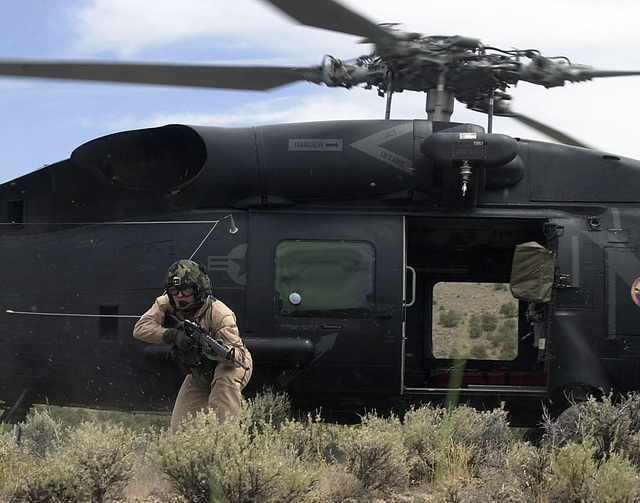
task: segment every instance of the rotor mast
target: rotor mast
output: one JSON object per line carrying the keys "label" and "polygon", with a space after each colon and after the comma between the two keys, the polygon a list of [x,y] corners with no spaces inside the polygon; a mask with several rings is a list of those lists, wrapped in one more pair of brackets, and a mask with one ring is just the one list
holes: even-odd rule
{"label": "rotor mast", "polygon": [[426,105],[427,118],[431,121],[435,121],[450,122],[451,116],[454,110],[455,94],[453,91],[445,88],[445,79],[444,74],[440,74],[439,81],[437,87],[427,90]]}

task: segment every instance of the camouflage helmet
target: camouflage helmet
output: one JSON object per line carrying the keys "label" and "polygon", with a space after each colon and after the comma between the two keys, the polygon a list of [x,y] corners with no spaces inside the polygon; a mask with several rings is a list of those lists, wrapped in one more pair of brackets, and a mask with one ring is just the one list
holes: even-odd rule
{"label": "camouflage helmet", "polygon": [[[207,296],[211,293],[211,281],[203,265],[188,259],[184,259],[176,262],[169,267],[165,277],[164,286],[167,290],[171,287],[192,286],[194,288],[195,302],[202,303]],[[173,299],[171,295],[169,297],[173,304]]]}

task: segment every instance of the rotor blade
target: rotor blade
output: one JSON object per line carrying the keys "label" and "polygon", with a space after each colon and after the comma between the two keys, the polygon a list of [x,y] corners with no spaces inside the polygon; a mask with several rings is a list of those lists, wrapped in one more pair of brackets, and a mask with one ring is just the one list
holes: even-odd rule
{"label": "rotor blade", "polygon": [[551,127],[536,120],[516,112],[512,112],[504,116],[513,118],[518,120],[524,124],[564,144],[574,146],[586,148],[591,148],[591,147]]}
{"label": "rotor blade", "polygon": [[265,90],[302,80],[317,82],[322,80],[321,67],[301,67],[297,68],[283,67],[187,65],[173,64],[78,62],[10,61],[0,59],[0,75],[22,77],[99,81],[197,87],[252,90]]}
{"label": "rotor blade", "polygon": [[605,77],[637,76],[640,75],[640,71],[616,71],[588,69],[581,69],[579,73],[580,76],[586,79]]}
{"label": "rotor blade", "polygon": [[347,8],[331,0],[315,0],[311,1],[291,0],[266,0],[270,3],[304,25],[321,28],[337,32],[365,37],[375,43],[385,46],[397,45],[398,39],[388,31]]}
{"label": "rotor blade", "polygon": [[618,70],[600,70],[582,65],[570,65],[552,59],[539,56],[534,59],[532,63],[522,68],[522,72],[517,74],[516,79],[521,80],[549,88],[553,87],[564,86],[566,82],[582,82],[591,80],[595,78],[609,77],[640,76],[640,71]]}

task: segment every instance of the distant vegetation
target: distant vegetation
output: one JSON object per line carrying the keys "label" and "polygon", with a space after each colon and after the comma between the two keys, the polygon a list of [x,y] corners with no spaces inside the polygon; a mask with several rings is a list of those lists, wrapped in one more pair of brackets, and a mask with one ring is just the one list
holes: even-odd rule
{"label": "distant vegetation", "polygon": [[445,282],[436,284],[434,291],[434,301],[433,346],[434,356],[438,358],[464,358],[494,360],[511,360],[517,357],[518,328],[517,319],[519,306],[504,283],[451,283]]}
{"label": "distant vegetation", "polygon": [[200,414],[184,429],[175,433],[167,432],[167,417],[102,415],[93,412],[40,408],[33,411],[24,425],[22,443],[17,446],[8,430],[0,436],[0,502],[91,502],[182,503],[186,502],[281,503],[376,503],[585,502],[640,502],[640,395],[630,395],[616,404],[606,397],[602,402],[590,401],[573,407],[558,420],[545,420],[543,438],[537,446],[515,437],[504,409],[479,412],[464,405],[450,410],[431,406],[416,407],[401,418],[367,414],[356,427],[325,423],[320,416],[292,419],[288,396],[266,391],[248,402],[240,417],[220,424],[213,415]]}

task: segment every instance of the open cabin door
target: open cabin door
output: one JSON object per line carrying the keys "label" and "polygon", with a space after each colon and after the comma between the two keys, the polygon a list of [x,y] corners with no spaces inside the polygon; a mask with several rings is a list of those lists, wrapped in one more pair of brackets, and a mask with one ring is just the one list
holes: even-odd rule
{"label": "open cabin door", "polygon": [[545,243],[542,220],[529,219],[483,218],[476,216],[461,218],[407,218],[408,305],[406,315],[406,344],[404,352],[403,391],[407,394],[436,394],[451,389],[460,389],[460,397],[487,396],[527,395],[544,396],[547,377],[541,345],[536,339],[532,324],[539,313],[541,322],[544,305],[518,301],[511,293],[509,284],[514,253],[517,245],[527,242]]}
{"label": "open cabin door", "polygon": [[280,369],[255,366],[257,371],[269,373],[267,380],[295,395],[297,404],[306,399],[317,406],[358,410],[362,406],[369,407],[380,395],[400,395],[403,329],[404,261],[404,220],[403,216],[312,213],[254,212],[249,215],[249,234],[246,336],[284,340],[289,339],[308,339],[315,346],[311,361],[297,368]]}

